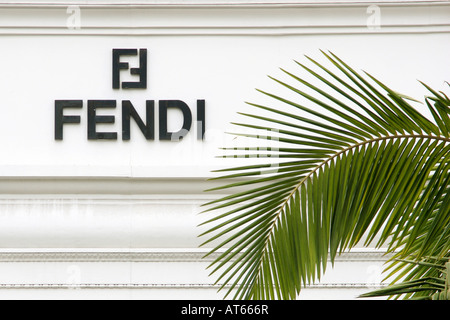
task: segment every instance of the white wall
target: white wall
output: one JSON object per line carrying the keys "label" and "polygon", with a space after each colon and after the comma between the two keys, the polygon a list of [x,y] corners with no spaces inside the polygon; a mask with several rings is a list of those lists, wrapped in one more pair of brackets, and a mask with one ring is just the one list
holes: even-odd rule
{"label": "white wall", "polygon": [[[37,1],[33,5],[12,1],[0,1],[0,86],[1,90],[0,147],[0,298],[159,298],[219,299],[213,277],[208,277],[205,268],[209,261],[201,258],[208,248],[199,249],[201,228],[196,226],[203,220],[200,205],[219,195],[202,192],[213,184],[205,180],[212,175],[211,170],[237,164],[216,157],[219,147],[240,142],[223,133],[231,128],[229,123],[240,118],[236,112],[250,110],[244,101],[267,102],[254,88],[276,91],[280,88],[265,75],[282,76],[279,67],[299,72],[293,60],[305,61],[304,54],[323,60],[318,49],[331,50],[356,68],[366,70],[400,92],[421,99],[425,92],[416,79],[423,81],[438,89],[444,89],[450,70],[450,6],[447,1],[390,3],[344,1],[344,6],[322,1],[314,5],[299,1],[285,1],[281,4],[237,0],[228,5],[215,1],[192,1],[183,6],[176,1],[92,1],[88,6],[85,2],[66,1],[48,5],[49,1]],[[194,117],[196,99],[206,99],[206,141],[197,141],[194,126],[182,142],[146,141],[134,125],[130,141],[121,141],[120,100],[131,100],[142,116],[145,100],[182,99],[192,108]],[[308,299],[352,299],[381,281],[380,270],[385,259],[381,252],[368,248],[359,248],[342,256],[321,283],[307,288],[299,298]],[[112,48],[148,48],[148,86],[146,90],[113,90],[111,86],[111,52]],[[101,130],[118,132],[118,141],[88,141],[86,136],[87,124],[87,102],[90,98],[118,100],[118,109],[104,113],[116,116],[116,124],[100,125]],[[84,101],[83,110],[67,110],[67,114],[81,116],[81,124],[64,125],[64,141],[54,141],[54,101],[58,99],[80,99]],[[182,123],[177,114],[171,114],[170,127],[177,128]]]}

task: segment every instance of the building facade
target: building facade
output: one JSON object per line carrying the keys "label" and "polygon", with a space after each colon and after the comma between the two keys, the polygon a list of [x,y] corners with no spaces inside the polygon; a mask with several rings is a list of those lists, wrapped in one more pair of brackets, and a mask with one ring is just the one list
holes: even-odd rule
{"label": "building facade", "polygon": [[[229,133],[240,113],[250,109],[244,101],[267,102],[255,88],[274,91],[278,87],[267,75],[282,77],[281,68],[298,72],[295,61],[306,61],[305,55],[322,60],[321,50],[332,51],[355,67],[369,72],[399,91],[420,100],[426,93],[418,79],[437,89],[444,88],[450,72],[450,3],[446,1],[352,1],[189,0],[185,1],[133,0],[1,1],[0,5],[0,85],[1,91],[0,144],[2,151],[0,162],[0,299],[89,299],[221,299],[223,294],[206,268],[214,257],[202,258],[212,246],[200,246],[203,240],[197,236],[206,229],[199,225],[209,217],[201,213],[203,204],[227,193],[204,192],[221,183],[208,179],[216,176],[213,170],[230,167],[249,159],[219,159],[221,147],[240,143]],[[359,295],[383,284],[384,250],[361,246],[341,255],[319,283],[307,286],[298,299],[355,299]]]}

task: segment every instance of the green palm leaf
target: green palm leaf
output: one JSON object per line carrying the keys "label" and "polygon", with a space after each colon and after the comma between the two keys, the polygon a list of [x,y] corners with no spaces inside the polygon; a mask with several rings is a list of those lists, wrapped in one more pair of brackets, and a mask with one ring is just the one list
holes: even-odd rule
{"label": "green palm leaf", "polygon": [[404,298],[419,300],[441,299],[446,300],[450,298],[450,290],[448,277],[448,273],[450,269],[450,263],[447,258],[441,259],[434,257],[427,257],[418,261],[404,260],[400,259],[391,265],[391,267],[395,266],[399,275],[406,275],[402,282],[393,284],[389,286],[363,294],[361,297],[370,297],[389,296],[395,299]]}
{"label": "green palm leaf", "polygon": [[[216,282],[229,287],[228,294],[234,291],[237,299],[295,299],[304,285],[320,280],[329,258],[333,263],[336,256],[364,240],[367,246],[377,239],[376,247],[387,244],[390,251],[397,252],[390,268],[403,276],[411,270],[399,264],[398,260],[413,256],[419,259],[425,255],[448,259],[450,248],[450,201],[448,195],[450,187],[450,101],[446,95],[435,91],[425,85],[430,92],[423,105],[427,107],[431,116],[427,118],[409,103],[415,101],[392,90],[369,74],[360,74],[332,53],[322,53],[334,70],[308,57],[312,67],[296,62],[306,76],[313,77],[317,84],[281,69],[293,84],[273,78],[286,92],[287,97],[259,90],[262,94],[272,99],[274,106],[249,103],[257,112],[240,114],[255,123],[236,123],[236,127],[252,130],[258,133],[237,132],[233,134],[258,141],[276,141],[277,145],[272,147],[224,148],[225,157],[244,157],[270,160],[218,171],[224,174],[214,179],[225,181],[223,185],[212,190],[240,189],[236,192],[205,204],[207,212],[213,215],[202,224],[211,226],[200,236],[209,237],[203,244],[220,241],[210,252],[221,252],[210,267],[213,273],[220,273]],[[214,216],[219,208],[223,213]]]}

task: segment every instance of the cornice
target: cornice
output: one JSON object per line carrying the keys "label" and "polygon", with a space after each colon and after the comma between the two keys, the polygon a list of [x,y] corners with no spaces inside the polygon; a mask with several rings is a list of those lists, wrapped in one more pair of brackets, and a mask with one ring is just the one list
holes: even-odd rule
{"label": "cornice", "polygon": [[[96,1],[87,3],[74,1],[58,2],[45,2],[27,3],[2,1],[0,5],[0,35],[17,36],[23,35],[38,36],[203,36],[285,36],[308,35],[411,34],[450,33],[450,25],[448,17],[450,10],[450,1],[405,1],[397,2],[365,1],[319,2],[315,5],[308,5],[310,2],[288,2],[295,7],[290,8],[283,2],[255,2],[253,6],[247,7],[243,1],[225,10],[217,3],[204,1],[210,6],[183,6],[176,2],[170,7],[165,7],[152,2],[125,2],[121,7],[116,2]],[[36,168],[20,167],[17,172],[51,171],[63,176],[66,168],[62,167],[50,168]],[[79,7],[80,25],[76,27],[67,26],[68,18],[75,8],[68,8],[72,4]],[[113,168],[116,174],[127,175],[143,174],[148,168],[138,168],[131,170],[127,167]],[[372,9],[380,11],[381,24],[376,27],[368,25],[368,18],[375,13]],[[87,168],[95,172],[107,172],[108,169]],[[6,171],[17,170],[13,166]],[[342,2],[346,5],[336,5]],[[0,175],[4,175],[1,169]]]}

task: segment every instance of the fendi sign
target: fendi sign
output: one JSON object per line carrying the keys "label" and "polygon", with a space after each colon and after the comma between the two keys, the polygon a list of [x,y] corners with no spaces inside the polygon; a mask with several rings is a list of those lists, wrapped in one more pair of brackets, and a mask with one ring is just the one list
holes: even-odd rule
{"label": "fendi sign", "polygon": [[[120,103],[121,109],[121,121],[122,127],[121,140],[131,140],[130,128],[132,119],[138,126],[144,137],[148,140],[155,140],[155,100],[146,100],[145,104],[146,112],[145,117],[140,116],[131,101],[127,100],[87,100],[87,140],[118,140],[118,132],[99,132],[96,124],[112,124],[116,122],[115,115],[97,115],[97,109],[116,109]],[[147,89],[147,49],[112,49],[112,88],[116,90]],[[157,101],[158,109],[158,121],[159,129],[158,140],[180,141],[190,131],[192,124],[192,113],[190,107],[184,102],[180,100],[161,100]],[[63,140],[63,129],[65,124],[81,124],[81,116],[71,114],[65,109],[83,109],[85,104],[83,100],[55,100],[55,126],[54,136],[55,140]],[[197,99],[196,104],[197,140],[203,140],[205,131],[205,100]],[[171,107],[182,112],[183,120],[181,128],[175,132],[168,131],[168,111]],[[139,66],[130,68],[129,63],[124,61],[126,56],[139,56]],[[123,72],[128,72],[132,75],[138,76],[139,81],[121,81],[121,76]]]}

